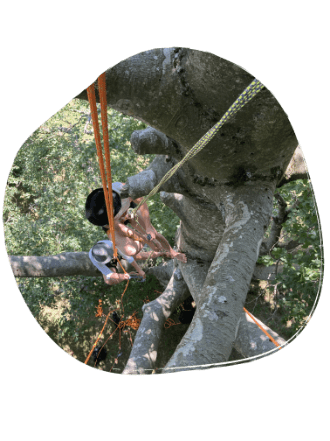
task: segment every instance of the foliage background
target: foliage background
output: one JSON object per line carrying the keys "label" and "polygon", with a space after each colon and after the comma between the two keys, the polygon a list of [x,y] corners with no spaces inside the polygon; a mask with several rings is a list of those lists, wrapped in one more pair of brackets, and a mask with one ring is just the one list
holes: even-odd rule
{"label": "foliage background", "polygon": [[[269,254],[258,259],[258,262],[267,266],[283,264],[283,272],[278,274],[275,281],[266,285],[267,289],[266,298],[271,302],[272,316],[267,319],[270,326],[274,321],[274,314],[279,313],[281,322],[285,327],[281,333],[287,338],[291,337],[308,322],[311,313],[317,302],[317,297],[322,285],[323,269],[323,249],[321,233],[319,225],[316,203],[310,182],[306,179],[291,182],[280,188],[278,192],[289,207],[294,206],[282,228],[281,236],[277,245],[273,247]],[[284,244],[288,244],[292,241],[301,244],[293,249],[282,248]],[[278,209],[278,201],[274,199],[273,215],[276,216]]]}
{"label": "foliage background", "polygon": [[[74,99],[36,130],[26,141],[18,152],[8,178],[3,209],[3,217],[6,247],[9,255],[52,255],[64,252],[87,251],[99,240],[107,237],[101,229],[90,224],[85,217],[85,202],[88,195],[95,188],[102,187],[88,103],[82,100]],[[94,318],[99,299],[103,302],[104,312],[118,308],[118,300],[123,290],[122,285],[111,287],[105,285],[101,277],[61,277],[63,278],[16,278],[20,290],[32,314],[57,343],[64,347],[69,340],[75,342],[83,341],[101,325]],[[128,176],[135,174],[148,166],[155,156],[137,157],[130,147],[130,137],[133,131],[145,128],[145,124],[109,109],[108,114],[111,137],[110,141],[112,176],[114,181],[125,182]],[[162,288],[154,277],[148,277],[147,283],[143,284],[133,280],[125,297],[125,319],[136,310],[141,318],[141,309],[145,299],[151,300],[158,296],[157,291]],[[174,237],[179,224],[179,218],[167,207],[163,205],[158,195],[148,203],[152,224],[174,245]],[[113,358],[119,353],[116,346]],[[88,345],[82,344],[89,353]]]}
{"label": "foliage background", "polygon": [[[22,146],[15,159],[7,183],[3,213],[6,247],[9,255],[50,255],[71,251],[88,251],[94,243],[104,237],[104,233],[85,219],[84,208],[86,197],[94,188],[102,187],[87,102],[74,99],[33,133]],[[283,186],[279,192],[289,206],[299,199],[299,205],[290,215],[284,226],[280,243],[297,240],[304,244],[294,252],[289,252],[281,247],[274,247],[270,254],[259,259],[259,263],[270,265],[281,263],[285,265],[284,274],[279,274],[275,282],[267,284],[252,284],[247,303],[253,313],[285,338],[290,338],[305,324],[315,303],[322,279],[322,249],[315,202],[310,184],[307,180],[300,180]],[[20,290],[34,317],[42,324],[46,310],[60,310],[60,314],[53,314],[51,319],[56,325],[56,336],[51,336],[60,344],[68,337],[76,342],[85,339],[100,298],[105,308],[115,308],[123,287],[105,287],[101,277],[79,277],[72,278],[16,278]],[[145,124],[109,109],[110,143],[113,181],[125,182],[128,176],[133,175],[146,168],[153,159],[152,155],[137,157],[130,147],[130,137],[133,131],[145,128]],[[148,202],[153,225],[173,244],[179,220],[174,213],[160,202],[159,195]],[[155,278],[149,278],[143,289],[138,282],[132,281],[125,302],[125,314],[140,313],[141,307],[146,299],[153,300],[161,288]],[[277,203],[274,199],[274,216],[277,212]]]}

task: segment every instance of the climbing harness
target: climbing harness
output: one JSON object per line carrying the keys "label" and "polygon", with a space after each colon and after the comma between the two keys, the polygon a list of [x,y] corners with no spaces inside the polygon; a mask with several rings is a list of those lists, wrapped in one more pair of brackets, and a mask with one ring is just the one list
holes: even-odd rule
{"label": "climbing harness", "polygon": [[151,191],[135,208],[131,210],[131,214],[136,218],[136,213],[140,206],[145,203],[148,199],[156,194],[162,185],[176,173],[176,171],[203,149],[214,137],[217,134],[221,127],[252,99],[264,86],[255,78],[247,88],[246,88],[218,122],[193,146],[180,162],[179,162],[167,172],[157,185]]}
{"label": "climbing harness", "polygon": [[[113,257],[113,243],[109,240],[101,240],[94,245],[89,252],[89,257],[94,266],[104,275],[106,279],[110,278],[112,274],[111,267],[117,267],[118,259]],[[132,263],[134,260],[134,258],[125,254],[118,249],[120,256],[125,259],[128,263]]]}

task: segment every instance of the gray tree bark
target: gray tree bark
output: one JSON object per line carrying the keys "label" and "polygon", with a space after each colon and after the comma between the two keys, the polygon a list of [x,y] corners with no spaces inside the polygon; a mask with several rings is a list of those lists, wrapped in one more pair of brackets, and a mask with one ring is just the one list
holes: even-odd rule
{"label": "gray tree bark", "polygon": [[[10,264],[15,277],[66,277],[82,275],[83,276],[103,276],[91,262],[87,252],[68,252],[50,256],[9,256]],[[157,278],[165,289],[173,272],[173,261],[170,260],[158,266],[153,266],[145,268],[146,273],[153,275]],[[283,271],[282,265],[280,263],[277,267],[274,265],[267,267],[260,265],[256,265],[253,274],[252,278],[256,280],[274,280],[275,276],[275,272],[279,273]],[[127,263],[127,261],[122,260],[121,262],[126,271],[132,271],[135,269]],[[154,261],[150,258],[149,262]],[[119,266],[118,271],[121,271]]]}
{"label": "gray tree bark", "polygon": [[[47,256],[9,256],[9,260],[15,277],[65,277],[81,275],[84,276],[103,276],[92,263],[88,256],[88,252],[66,252],[57,255]],[[133,267],[123,260],[121,262],[126,271],[134,271]],[[120,270],[119,264],[117,269]]]}
{"label": "gray tree bark", "polygon": [[92,263],[89,258],[87,252],[69,252],[51,256],[9,256],[10,263],[15,277],[57,277],[81,275],[90,276],[96,276],[101,274]]}

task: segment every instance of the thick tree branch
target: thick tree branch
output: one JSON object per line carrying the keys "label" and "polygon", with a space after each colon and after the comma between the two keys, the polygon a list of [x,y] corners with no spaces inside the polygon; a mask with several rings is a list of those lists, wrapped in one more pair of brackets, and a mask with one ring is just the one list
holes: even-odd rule
{"label": "thick tree branch", "polygon": [[101,274],[90,261],[87,252],[69,252],[51,256],[9,256],[10,263],[14,274],[17,277],[57,277],[83,275],[88,276],[97,276]]}
{"label": "thick tree branch", "polygon": [[[9,256],[10,263],[15,277],[59,277],[76,276],[80,275],[85,276],[102,276],[102,275],[91,262],[87,252],[69,252],[51,256]],[[123,259],[122,264],[127,271],[133,270],[131,266]]]}
{"label": "thick tree branch", "polygon": [[[147,195],[160,181],[167,172],[173,167],[174,163],[171,161],[167,161],[166,156],[158,155],[153,161],[148,168],[135,175],[128,178],[126,183],[121,191],[121,197],[124,198],[129,196],[134,199]],[[176,177],[181,174],[179,170],[176,175],[177,176],[171,178],[163,185],[161,187],[159,191],[164,191],[180,193],[184,191]]]}
{"label": "thick tree branch", "polygon": [[[52,256],[9,256],[10,263],[15,277],[57,277],[78,276],[80,275],[93,277],[102,275],[91,263],[87,252],[74,252],[70,253],[64,253]],[[200,274],[200,267],[208,268],[210,263],[205,263],[194,261],[189,258],[189,264],[184,270],[190,284],[190,280],[198,281],[197,289],[193,284],[189,288],[194,298],[194,291],[198,290],[198,287],[202,288],[203,282],[206,276],[205,268]],[[158,266],[153,266],[144,269],[147,274],[155,276],[164,288],[167,286],[174,269],[173,260],[169,260]],[[271,281],[275,279],[275,265],[267,267],[262,265],[256,265],[254,271],[252,279],[259,280]],[[121,262],[127,271],[133,270],[125,261]],[[279,273],[283,272],[282,265],[279,265],[277,271]],[[189,271],[194,273],[194,279],[188,276]]]}
{"label": "thick tree branch", "polygon": [[173,273],[174,269],[174,260],[169,260],[157,266],[152,266],[145,269],[145,272],[149,275],[151,275],[155,276],[164,289],[166,288]]}
{"label": "thick tree branch", "polygon": [[180,269],[176,267],[165,290],[157,299],[143,306],[143,317],[135,338],[133,347],[129,359],[125,368],[122,374],[143,374],[152,373],[156,363],[158,347],[165,322],[179,305],[189,296],[189,290],[181,274]]}
{"label": "thick tree branch", "polygon": [[[109,106],[121,112],[138,118],[173,139],[182,149],[183,154],[187,153],[196,142],[221,118],[243,90],[251,83],[253,77],[238,66],[211,54],[184,48],[162,48],[142,53],[123,61],[106,72],[107,86],[107,101]],[[190,161],[190,166],[194,169],[196,174],[217,180],[221,183],[230,183],[237,174],[238,167],[243,166],[250,175],[255,169],[259,174],[273,178],[275,168],[276,176],[280,176],[286,168],[298,143],[287,116],[270,92],[265,87],[209,144],[201,153]],[[84,90],[78,97],[87,100],[87,94]],[[96,95],[98,100],[98,86],[96,82]]]}
{"label": "thick tree branch", "polygon": [[[157,352],[165,321],[185,299],[189,296],[190,292],[178,268],[170,275],[169,268],[174,266],[169,261],[169,265],[161,268],[159,273],[154,272],[155,275],[161,275],[162,281],[166,280],[166,277],[170,277],[164,293],[155,300],[149,303],[143,307],[144,315],[139,329],[135,339],[133,348],[125,369],[124,374],[151,374],[156,366]],[[242,359],[261,355],[273,350],[275,346],[265,334],[246,313],[242,311],[234,344],[235,349],[241,354]],[[193,292],[197,298],[197,290],[201,288],[205,279],[207,272],[207,267],[193,260],[189,266],[180,264],[181,268],[185,268],[186,278],[187,276],[187,271],[198,277],[188,279]],[[260,325],[282,346],[286,343],[279,335],[259,320],[255,318]],[[163,372],[170,372],[172,369],[168,366],[163,368]]]}
{"label": "thick tree branch", "polygon": [[175,158],[179,160],[183,158],[179,151],[177,144],[170,138],[163,133],[149,126],[147,129],[134,131],[132,135],[130,140],[132,148],[136,154],[142,155],[149,154],[167,155]]}

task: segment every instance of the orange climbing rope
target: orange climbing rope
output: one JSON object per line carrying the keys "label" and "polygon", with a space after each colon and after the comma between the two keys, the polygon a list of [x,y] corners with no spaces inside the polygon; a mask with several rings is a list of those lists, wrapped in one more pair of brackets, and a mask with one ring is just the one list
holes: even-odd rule
{"label": "orange climbing rope", "polygon": [[95,342],[93,345],[91,350],[84,363],[87,364],[97,344],[100,339],[105,328],[107,322],[109,318],[110,314],[113,311],[109,311],[109,312],[105,320],[105,321],[104,325]]}
{"label": "orange climbing rope", "polygon": [[171,326],[180,325],[182,324],[180,323],[176,323],[172,318],[168,318],[165,322],[164,324],[164,328],[167,329],[171,327]]}
{"label": "orange climbing rope", "polygon": [[[111,312],[115,311],[114,310],[110,310],[106,317],[103,328],[102,329],[93,345],[91,350],[84,363],[87,364],[96,346],[102,335],[105,328],[107,322],[110,316]],[[129,280],[128,280],[125,288],[123,293],[121,297],[121,302],[123,297],[127,289],[129,282]],[[103,348],[109,339],[112,335],[113,335],[114,331],[108,338],[102,346],[99,352],[100,353]],[[99,300],[99,305],[97,308],[97,313],[101,312],[100,311],[100,308],[101,304]]]}
{"label": "orange climbing rope", "polygon": [[[101,108],[101,113],[102,129],[104,145],[105,167],[104,166],[104,162],[97,111],[95,91],[94,84],[88,87],[87,90],[88,99],[90,104],[96,147],[105,199],[107,213],[109,224],[109,229],[107,232],[108,237],[113,241],[114,258],[117,258],[117,249],[115,245],[114,216],[112,189],[111,163],[110,156],[109,139],[107,115],[106,83],[106,75],[104,73],[99,76],[98,81],[99,93]],[[117,260],[125,275],[126,272],[119,259]],[[133,237],[134,240],[141,240],[138,238]]]}
{"label": "orange climbing rope", "polygon": [[281,349],[281,347],[268,332],[264,329],[248,311],[243,307],[244,312],[248,314],[250,317],[257,325],[268,337],[275,345],[276,346],[280,349]]}
{"label": "orange climbing rope", "polygon": [[[119,348],[121,348],[121,331],[126,327],[136,330],[140,327],[141,319],[137,318],[136,315],[136,310],[133,314],[128,317],[128,319],[124,320],[120,320],[120,321],[113,332],[112,332],[103,344],[98,353],[100,354],[103,348],[108,341],[116,331],[118,328],[119,332]],[[86,365],[89,360],[89,359],[92,354],[95,347],[101,336],[104,329],[106,322],[98,338],[94,344],[92,350],[91,350],[89,355],[85,361]],[[108,314],[106,321],[109,317],[111,312],[115,311],[114,310],[110,310]],[[132,339],[130,335],[131,344],[132,346]]]}
{"label": "orange climbing rope", "polygon": [[105,171],[101,141],[97,110],[94,84],[93,84],[87,88],[87,94],[90,105],[96,146],[104,194],[109,224],[109,228],[114,251],[114,258],[117,258],[117,250],[115,245],[115,241],[113,208],[112,185],[109,142],[107,118],[106,84],[105,73],[103,73],[98,79],[100,101],[101,105],[101,114],[104,149],[106,168],[106,173]]}
{"label": "orange climbing rope", "polygon": [[96,306],[97,312],[95,316],[96,317],[102,317],[103,314],[102,301],[103,300],[99,299],[99,303],[97,307]]}
{"label": "orange climbing rope", "polygon": [[[107,111],[106,88],[106,77],[104,72],[98,79],[99,92],[101,108],[101,116],[104,147],[105,165],[104,167],[104,162],[98,118],[96,102],[95,89],[93,84],[87,88],[87,93],[91,111],[96,147],[105,199],[107,213],[109,224],[108,237],[112,239],[114,253],[113,257],[117,260],[125,275],[126,272],[120,261],[117,257],[117,249],[115,245],[114,216],[112,189],[111,162],[110,161],[109,136],[108,132]],[[102,335],[112,310],[111,309],[107,315],[102,329],[84,363],[87,364],[96,346]],[[103,301],[99,300],[96,317],[101,317],[103,313],[102,302]],[[129,283],[129,279],[121,296],[121,303],[123,308],[122,300]],[[101,350],[108,340],[103,344]]]}

